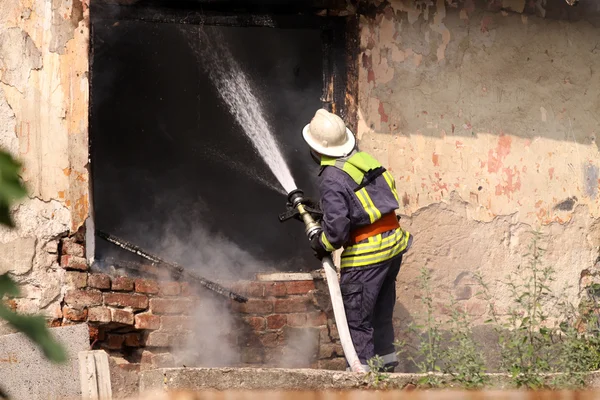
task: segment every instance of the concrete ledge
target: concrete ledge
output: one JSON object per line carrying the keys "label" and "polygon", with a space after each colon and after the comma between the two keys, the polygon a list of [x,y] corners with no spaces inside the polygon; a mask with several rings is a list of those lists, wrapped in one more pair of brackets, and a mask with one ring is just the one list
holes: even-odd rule
{"label": "concrete ledge", "polygon": [[[140,378],[140,393],[177,390],[196,391],[215,390],[220,391],[233,390],[332,390],[366,389],[372,387],[369,375],[357,374],[348,372],[308,369],[258,368],[166,368],[161,369],[142,371]],[[418,374],[395,373],[389,374],[387,378],[379,386],[388,389],[402,389],[408,386],[413,388],[424,375]],[[513,389],[509,374],[489,374],[490,381],[486,388],[492,390],[502,390]],[[588,388],[600,388],[600,372],[591,372],[587,377]],[[550,381],[556,374],[545,376]],[[453,384],[448,384],[444,388],[453,388]],[[450,378],[439,374],[435,374],[445,378]]]}

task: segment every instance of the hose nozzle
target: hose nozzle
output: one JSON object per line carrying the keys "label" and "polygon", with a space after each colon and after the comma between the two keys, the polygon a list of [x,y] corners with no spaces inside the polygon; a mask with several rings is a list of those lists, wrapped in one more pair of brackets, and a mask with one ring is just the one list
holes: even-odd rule
{"label": "hose nozzle", "polygon": [[306,209],[304,203],[305,202],[303,190],[297,189],[288,194],[288,200],[291,205],[297,210],[301,217],[305,225],[305,232],[309,240],[318,232],[321,228],[320,224],[314,220],[310,213]]}

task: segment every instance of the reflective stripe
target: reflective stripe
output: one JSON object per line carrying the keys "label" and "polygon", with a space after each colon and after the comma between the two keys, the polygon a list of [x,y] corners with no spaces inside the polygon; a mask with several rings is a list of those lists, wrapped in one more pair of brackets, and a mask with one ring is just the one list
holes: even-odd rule
{"label": "reflective stripe", "polygon": [[323,231],[320,238],[327,251],[331,251],[330,252],[335,250],[335,247],[330,243],[325,234]]}
{"label": "reflective stripe", "polygon": [[366,266],[386,261],[398,255],[407,248],[409,235],[408,232],[402,231],[402,238],[394,244],[389,246],[383,247],[378,251],[371,252],[366,254],[356,254],[346,255],[346,250],[342,253],[340,268]]}
{"label": "reflective stripe", "polygon": [[361,204],[368,215],[371,223],[376,221],[381,218],[381,213],[374,205],[365,187],[355,193]]}
{"label": "reflective stripe", "polygon": [[380,167],[380,163],[367,153],[359,152],[354,152],[346,157],[335,158],[324,156],[321,157],[321,166],[333,166],[344,171],[354,180],[357,185],[361,184],[364,177],[363,171],[368,171]]}
{"label": "reflective stripe", "polygon": [[383,175],[394,196],[397,202],[399,200],[395,185],[395,182],[393,178],[389,172],[387,171],[383,173]]}
{"label": "reflective stripe", "polygon": [[398,359],[396,353],[391,353],[381,356],[380,356],[384,364],[388,364],[398,362]]}
{"label": "reflective stripe", "polygon": [[381,250],[390,246],[396,242],[402,239],[403,233],[401,229],[398,227],[394,233],[382,239],[381,234],[371,237],[377,239],[371,242],[355,244],[344,249],[344,256],[356,255],[359,253],[365,254]]}
{"label": "reflective stripe", "polygon": [[[345,247],[341,257],[341,268],[366,266],[386,261],[398,255],[406,249],[411,237],[409,233],[399,228],[394,232],[385,238],[380,234],[368,238],[365,242]],[[332,166],[347,173],[357,185],[361,185],[365,177],[365,171],[371,171],[382,166],[380,163],[367,153],[353,151],[348,157],[335,158],[322,156],[321,161],[321,166]],[[381,212],[375,205],[365,186],[354,193],[364,211],[368,216],[371,224],[382,218]],[[393,176],[386,170],[382,174],[397,203],[399,198]],[[322,242],[328,251],[333,251],[334,248],[323,233],[321,237]]]}

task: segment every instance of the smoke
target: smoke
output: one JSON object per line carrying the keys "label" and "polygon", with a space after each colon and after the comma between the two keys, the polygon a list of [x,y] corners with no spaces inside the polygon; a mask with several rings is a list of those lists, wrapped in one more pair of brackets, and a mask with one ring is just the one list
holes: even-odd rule
{"label": "smoke", "polygon": [[227,311],[227,307],[224,302],[211,296],[203,296],[198,305],[191,316],[191,322],[189,326],[191,332],[181,344],[172,351],[178,365],[184,365],[190,367],[224,367],[237,365],[240,361],[240,356],[235,345],[235,322],[231,314]]}
{"label": "smoke", "polygon": [[161,236],[153,247],[163,259],[174,261],[185,267],[187,271],[194,272],[208,279],[226,281],[236,281],[243,277],[252,278],[257,272],[266,272],[275,270],[268,262],[256,260],[245,250],[233,242],[223,234],[219,232],[212,232],[203,228],[202,223],[196,219],[193,227],[182,234],[182,225],[173,220],[166,228]]}
{"label": "smoke", "polygon": [[314,328],[293,328],[287,327],[285,330],[286,341],[285,346],[282,351],[282,355],[280,359],[276,361],[278,366],[285,368],[305,368],[309,367],[316,361],[319,347],[319,330]]}
{"label": "smoke", "polygon": [[[95,37],[104,40],[102,52],[95,54],[95,101],[91,133],[92,137],[95,221],[98,228],[133,243],[166,260],[175,262],[198,275],[229,286],[228,282],[254,278],[254,273],[278,270],[301,271],[318,268],[318,264],[311,256],[301,226],[293,223],[279,224],[277,213],[284,211],[285,198],[269,168],[256,156],[237,125],[236,119],[210,90],[215,90],[207,76],[199,71],[204,67],[200,42],[196,28],[182,40],[181,31],[169,24],[148,24],[127,22],[115,26],[99,24]],[[272,38],[263,47],[282,41],[272,52],[262,52],[259,69],[252,66],[256,55],[250,55],[246,31],[235,31],[233,39],[224,41],[253,85],[254,94],[264,105],[264,122],[274,130],[296,179],[307,194],[311,194],[316,167],[312,163],[300,132],[319,105],[321,67],[308,55],[320,54],[320,48],[297,50],[298,35],[286,39],[258,29],[250,31],[258,38],[251,43],[261,43],[264,34]],[[228,307],[229,301],[205,289],[200,289],[202,294],[198,307],[193,310],[189,339],[182,342],[177,352],[185,365],[220,366],[236,364],[238,350],[229,339],[240,334]],[[315,334],[291,330],[280,363],[285,366],[308,365],[314,357]],[[103,258],[112,257],[118,260],[140,260],[101,239],[96,239],[96,254]]]}

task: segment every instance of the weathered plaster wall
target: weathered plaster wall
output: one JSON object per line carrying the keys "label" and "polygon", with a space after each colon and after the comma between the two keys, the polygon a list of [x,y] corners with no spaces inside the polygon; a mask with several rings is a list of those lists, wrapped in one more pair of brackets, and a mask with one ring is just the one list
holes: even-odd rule
{"label": "weathered plaster wall", "polygon": [[[600,29],[592,22],[542,18],[543,10],[535,7],[547,2],[529,2],[533,7],[528,15],[526,2],[432,1],[430,6],[397,0],[373,3],[377,11],[361,16],[360,29],[358,132],[361,148],[374,154],[394,173],[401,196],[402,224],[416,236],[399,278],[398,326],[404,326],[419,306],[416,284],[420,266],[432,270],[437,305],[442,311],[452,293],[476,316],[484,313],[484,304],[475,298],[472,274],[480,271],[492,285],[500,307],[507,307],[507,294],[494,281],[514,272],[531,240],[530,229],[540,227],[544,234],[545,260],[557,269],[556,289],[571,283],[570,297],[575,299],[582,270],[599,270],[600,222],[598,119],[600,108],[600,48],[597,40]],[[488,9],[500,3],[511,3],[517,12]],[[598,18],[596,6],[587,13]]]}
{"label": "weathered plaster wall", "polygon": [[0,273],[11,271],[23,285],[22,297],[11,304],[20,311],[35,312],[42,310],[50,317],[59,317],[64,272],[57,264],[58,238],[76,231],[83,223],[88,214],[87,137],[88,82],[88,29],[86,0],[1,0],[0,5],[0,146],[8,150],[24,164],[22,176],[28,188],[30,198],[15,207],[16,230],[0,229]]}

